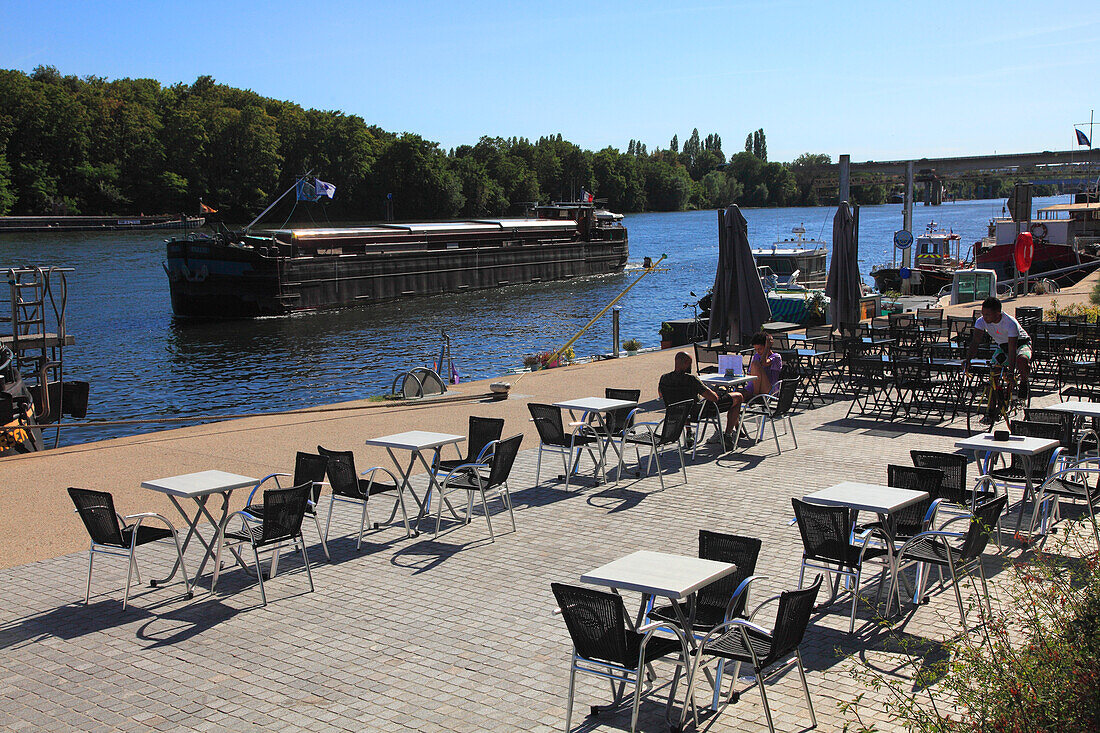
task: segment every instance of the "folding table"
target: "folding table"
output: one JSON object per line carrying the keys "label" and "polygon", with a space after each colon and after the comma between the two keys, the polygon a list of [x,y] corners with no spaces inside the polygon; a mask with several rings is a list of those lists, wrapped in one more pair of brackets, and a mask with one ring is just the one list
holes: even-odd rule
{"label": "folding table", "polygon": [[[419,508],[417,519],[417,531],[421,519],[428,513],[432,488],[439,488],[436,474],[432,468],[438,461],[440,452],[444,446],[461,443],[466,440],[466,436],[415,430],[365,440],[366,445],[385,447],[403,482],[396,488],[400,493],[407,488]],[[410,484],[411,473],[418,458],[427,472],[430,481],[422,502]],[[408,464],[404,470],[394,450],[408,450],[411,454]],[[444,500],[450,512],[458,519],[458,515],[448,500]],[[432,461],[426,461],[423,451],[432,451]],[[397,508],[395,504],[394,512],[388,521],[392,521]]]}
{"label": "folding table", "polygon": [[[553,403],[554,407],[568,410],[572,420],[576,420],[576,411],[582,412],[580,422],[587,422],[590,415],[594,415],[599,428],[596,432],[600,439],[601,445],[600,459],[604,472],[604,478],[606,482],[606,450],[608,446],[613,446],[613,439],[605,421],[604,415],[612,410],[635,408],[639,404],[635,401],[597,397],[586,397]],[[570,470],[575,472],[575,465]]]}
{"label": "folding table", "polygon": [[[166,494],[171,502],[183,517],[189,528],[181,547],[184,554],[192,537],[197,537],[206,550],[194,578],[195,585],[201,576],[208,560],[213,559],[216,549],[217,531],[228,516],[230,495],[236,489],[255,486],[259,479],[216,470],[198,472],[145,481],[140,484],[142,488]],[[206,506],[212,494],[220,494],[222,499],[221,516],[217,520]],[[204,515],[214,531],[214,536],[209,543],[198,530],[198,525]],[[178,558],[167,578],[150,580],[150,587],[168,583],[174,576],[180,565]],[[179,502],[180,497],[195,500],[197,508],[192,517]],[[230,551],[244,570],[249,569],[234,549]]]}

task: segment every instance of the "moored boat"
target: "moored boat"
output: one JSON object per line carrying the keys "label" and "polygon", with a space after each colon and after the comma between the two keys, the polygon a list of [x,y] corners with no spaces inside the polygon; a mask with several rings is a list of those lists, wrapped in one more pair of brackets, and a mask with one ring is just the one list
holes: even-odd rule
{"label": "moored boat", "polygon": [[1037,219],[1018,222],[1008,218],[993,219],[990,223],[988,236],[975,244],[975,261],[977,267],[995,270],[999,281],[1016,277],[1014,257],[1016,237],[1023,231],[1031,231],[1034,247],[1029,276],[1036,277],[1065,270],[1050,276],[1060,286],[1073,285],[1092,269],[1080,265],[1095,262],[1100,256],[1100,202],[1086,201],[1048,206],[1037,209]]}
{"label": "moored boat", "polygon": [[823,288],[827,278],[827,250],[824,242],[804,237],[805,229],[801,225],[792,229],[794,237],[777,240],[769,249],[753,249],[752,253],[758,268],[767,267],[775,278],[774,287],[784,287],[790,284],[797,284],[810,289]]}
{"label": "moored boat", "polygon": [[[951,283],[954,271],[962,265],[961,256],[961,237],[955,233],[938,228],[937,222],[931,221],[925,232],[917,237],[912,246],[914,259],[909,271],[910,294],[934,296]],[[895,265],[884,265],[874,267],[870,273],[874,280],[876,289],[880,292],[900,292],[902,284],[902,268]]]}
{"label": "moored boat", "polygon": [[205,223],[204,216],[167,215],[140,216],[0,216],[0,232],[56,232],[154,230],[197,229]]}

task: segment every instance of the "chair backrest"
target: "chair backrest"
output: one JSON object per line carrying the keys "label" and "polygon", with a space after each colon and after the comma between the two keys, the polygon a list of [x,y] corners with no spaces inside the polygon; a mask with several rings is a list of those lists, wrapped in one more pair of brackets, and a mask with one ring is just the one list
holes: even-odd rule
{"label": "chair backrest", "polygon": [[814,583],[807,588],[783,592],[780,597],[775,624],[772,635],[773,639],[771,651],[762,663],[765,668],[795,650],[802,642],[822,581],[822,576],[818,575]]}
{"label": "chair backrest", "polygon": [[626,635],[626,613],[622,597],[616,594],[585,587],[556,583],[550,583],[576,651],[580,657],[614,663],[633,669],[637,666],[637,659],[630,660]]}
{"label": "chair backrest", "polygon": [[1074,446],[1073,435],[1073,427],[1074,419],[1072,414],[1055,410],[1036,408],[1025,408],[1024,412],[1025,420],[1031,422],[1041,422],[1061,425],[1061,434],[1059,439],[1063,447],[1070,448]]}
{"label": "chair backrest", "polygon": [[940,469],[942,476],[940,491],[940,496],[951,502],[964,505],[968,503],[971,494],[967,486],[967,471],[968,457],[962,454],[920,450],[911,450],[910,455],[915,467]]}
{"label": "chair backrest", "polygon": [[778,398],[775,409],[772,412],[772,418],[778,418],[784,417],[789,413],[793,406],[799,385],[799,380],[796,378],[784,378],[779,384]]}
{"label": "chair backrest", "polygon": [[[1021,420],[1012,420],[1010,424],[1010,429],[1013,434],[1058,441],[1061,442],[1063,433],[1062,425],[1052,423]],[[1045,472],[1057,446],[1033,455],[1030,460],[1032,469],[1036,474]],[[1023,466],[1023,458],[1013,454],[1012,466]]]}
{"label": "chair backrest", "polygon": [[942,323],[944,316],[944,311],[940,308],[918,308],[916,314],[918,320],[929,323]]}
{"label": "chair backrest", "polygon": [[328,458],[322,455],[303,452],[298,451],[296,455],[293,483],[297,486],[308,482],[313,484],[311,499],[315,504],[318,500],[321,490],[321,483],[325,480],[328,462]]}
{"label": "chair backrest", "polygon": [[814,505],[792,497],[792,502],[798,526],[803,542],[805,556],[836,563],[847,564],[849,560],[849,539],[851,528],[851,520],[848,508]]}
{"label": "chair backrest", "polygon": [[267,544],[295,537],[301,532],[301,526],[306,510],[307,502],[315,485],[311,482],[307,482],[300,485],[281,489],[266,489],[263,494],[263,510],[262,539],[256,544]]}
{"label": "chair backrest", "polygon": [[692,400],[685,400],[667,406],[661,432],[658,443],[662,445],[678,441],[687,423],[694,404]]}
{"label": "chair backrest", "polygon": [[497,444],[492,456],[488,481],[489,486],[498,486],[506,482],[519,451],[523,436],[521,433],[506,439],[500,440]]}
{"label": "chair backrest", "polygon": [[774,350],[786,350],[792,347],[788,334],[784,333],[773,334],[773,343],[772,345]]}
{"label": "chair backrest", "polygon": [[940,496],[942,482],[944,475],[940,469],[888,464],[888,483],[890,487],[927,492],[929,496],[925,499],[901,509],[893,514],[896,531],[898,535],[911,537],[924,529],[922,522],[933,501]]}
{"label": "chair backrest", "polygon": [[318,445],[318,453],[327,459],[326,471],[333,494],[350,497],[361,497],[358,481],[358,476],[355,469],[353,452],[329,450]]}
{"label": "chair backrest", "polygon": [[561,409],[552,405],[535,403],[529,403],[528,408],[540,437],[540,441],[545,445],[568,446],[570,441],[565,432]]}
{"label": "chair backrest", "polygon": [[[605,413],[605,423],[610,433],[620,433],[627,425],[627,419],[633,408],[622,408],[614,410],[610,410]],[[605,398],[629,401],[637,403],[641,396],[641,389],[605,388]]]}
{"label": "chair backrest", "polygon": [[466,462],[472,462],[476,460],[485,446],[494,441],[500,440],[503,431],[504,423],[504,418],[493,418],[470,416],[469,421]]}
{"label": "chair backrest", "polygon": [[965,561],[975,558],[983,552],[988,543],[990,535],[997,523],[998,518],[1004,510],[1008,500],[1007,495],[1001,495],[976,507],[970,527],[960,548],[961,559]]}
{"label": "chair backrest", "polygon": [[[704,530],[700,530],[698,556],[703,559],[729,563],[736,565],[736,571],[698,590],[696,598],[697,606],[725,609],[740,583],[750,576],[754,574],[762,543],[760,539]],[[732,610],[734,615],[742,615],[746,600],[743,595]]]}
{"label": "chair backrest", "polygon": [[718,357],[722,350],[722,346],[709,346],[695,342],[694,347],[696,372],[704,371],[704,367],[714,367],[716,370],[718,363]]}
{"label": "chair backrest", "polygon": [[67,490],[93,542],[99,544],[125,547],[118,518],[111,493],[73,487],[69,487]]}

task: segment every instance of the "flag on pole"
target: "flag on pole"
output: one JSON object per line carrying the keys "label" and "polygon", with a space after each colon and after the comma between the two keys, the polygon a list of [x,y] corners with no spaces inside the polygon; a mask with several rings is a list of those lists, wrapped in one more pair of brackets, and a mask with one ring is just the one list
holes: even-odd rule
{"label": "flag on pole", "polygon": [[593,195],[582,188],[581,190],[580,199],[582,203],[591,203],[593,200]]}
{"label": "flag on pole", "polygon": [[1078,145],[1082,145],[1087,146],[1091,148],[1091,144],[1089,138],[1079,129],[1075,129],[1077,140]]}
{"label": "flag on pole", "polygon": [[296,197],[298,201],[316,201],[318,197],[316,191],[315,185],[310,185],[305,178],[298,180],[296,184]]}
{"label": "flag on pole", "polygon": [[336,188],[333,184],[322,181],[319,179],[315,179],[315,200],[325,196],[333,200]]}
{"label": "flag on pole", "polygon": [[206,205],[200,200],[200,214],[210,214],[217,213],[217,210],[211,207]]}

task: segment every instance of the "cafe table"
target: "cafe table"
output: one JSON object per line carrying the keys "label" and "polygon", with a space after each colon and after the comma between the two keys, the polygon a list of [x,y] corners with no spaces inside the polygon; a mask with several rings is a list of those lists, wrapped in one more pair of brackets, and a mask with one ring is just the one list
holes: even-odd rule
{"label": "cafe table", "polygon": [[[606,450],[609,445],[613,446],[613,437],[606,423],[605,414],[615,410],[636,408],[638,403],[634,401],[599,397],[586,397],[555,402],[553,406],[570,411],[571,420],[581,424],[587,424],[594,416],[597,426],[595,431],[600,441],[600,461],[606,483]],[[579,460],[569,469],[575,472]],[[578,421],[577,411],[581,413]]]}
{"label": "cafe table", "polygon": [[[142,481],[141,488],[165,494],[187,523],[188,531],[181,545],[181,552],[185,553],[192,538],[197,538],[206,550],[194,578],[196,584],[201,576],[207,563],[215,557],[218,530],[228,517],[230,497],[234,490],[256,486],[259,479],[217,470],[208,470],[199,472]],[[154,579],[149,582],[151,587],[168,584],[180,568],[178,557],[169,575],[162,579]],[[216,518],[208,506],[209,499],[216,494],[222,497],[220,515]],[[198,528],[203,517],[209,522],[213,535],[208,543]],[[189,499],[195,503],[197,509],[190,515],[180,499]],[[235,549],[230,551],[243,569],[249,570]]]}
{"label": "cafe table", "polygon": [[1025,476],[1025,491],[1020,503],[1020,511],[1014,533],[1019,534],[1026,501],[1034,495],[1031,464],[1033,456],[1059,446],[1060,440],[1014,435],[1009,434],[1006,440],[996,440],[993,433],[987,432],[954,442],[955,447],[973,451],[980,470],[983,475],[989,473],[991,463],[994,457],[1001,454],[1020,456]]}
{"label": "cafe table", "polygon": [[[727,375],[719,373],[713,374],[699,375],[700,381],[711,389],[720,388],[727,390],[732,390],[750,384],[758,378],[754,375]],[[717,429],[722,437],[722,448],[726,450],[725,434],[723,431],[721,410],[714,409],[717,421]],[[748,437],[747,432],[744,431],[744,420],[742,420],[733,439],[732,449],[736,447],[742,434]]]}
{"label": "cafe table", "polygon": [[[401,479],[398,492],[408,491],[418,506],[417,531],[421,520],[428,512],[432,489],[439,489],[438,479],[433,468],[438,462],[440,452],[446,445],[456,445],[466,440],[465,436],[437,432],[413,430],[365,440],[365,445],[384,447],[394,464]],[[411,473],[418,459],[427,472],[429,483],[422,502],[411,486]],[[410,455],[409,462],[404,468],[395,451],[408,451]],[[460,519],[450,502],[444,498],[443,500],[454,517]],[[392,521],[397,510],[397,503],[388,521]],[[433,460],[429,461],[424,456],[425,452],[430,452]]]}
{"label": "cafe table", "polygon": [[[664,597],[670,600],[680,626],[676,633],[692,652],[698,645],[692,630],[695,619],[695,595],[697,590],[736,571],[734,564],[675,554],[644,550],[639,550],[581,575],[581,582],[610,588],[616,592],[623,591],[639,592],[642,598],[634,628],[641,626],[654,597]],[[669,713],[675,696],[674,689],[670,692],[666,718]],[[681,716],[682,727],[690,701],[686,701]],[[686,615],[682,605],[688,606]]]}

